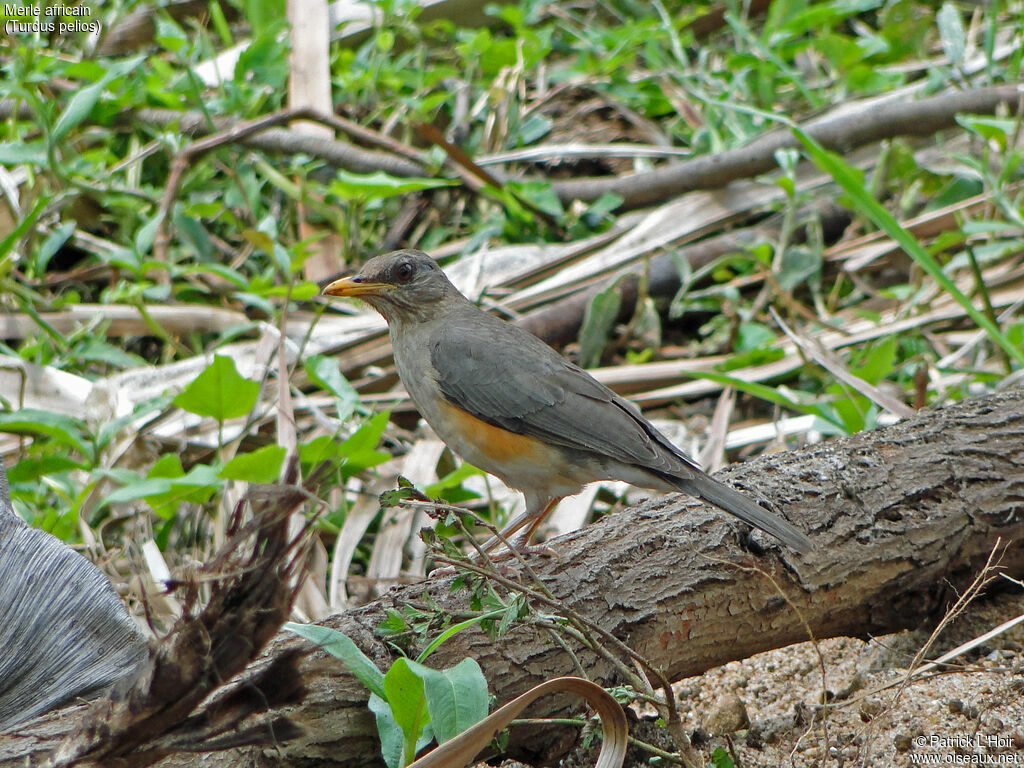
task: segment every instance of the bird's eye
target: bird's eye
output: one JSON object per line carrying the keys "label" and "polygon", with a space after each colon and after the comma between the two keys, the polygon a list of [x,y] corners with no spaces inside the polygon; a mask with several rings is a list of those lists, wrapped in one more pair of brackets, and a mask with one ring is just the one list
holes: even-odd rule
{"label": "bird's eye", "polygon": [[396,270],[396,275],[399,282],[407,282],[412,279],[415,271],[414,265],[410,262],[404,262],[398,266]]}

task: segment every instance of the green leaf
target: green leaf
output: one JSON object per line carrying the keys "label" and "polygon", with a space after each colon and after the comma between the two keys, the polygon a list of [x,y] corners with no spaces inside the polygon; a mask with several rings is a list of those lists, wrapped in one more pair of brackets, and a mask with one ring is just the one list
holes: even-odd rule
{"label": "green leaf", "polygon": [[768,364],[784,358],[786,353],[780,348],[770,348],[766,349],[752,349],[746,352],[738,352],[730,356],[720,364],[715,366],[718,371],[724,373],[735,370]]}
{"label": "green leaf", "polygon": [[87,430],[84,422],[72,417],[48,411],[27,408],[11,412],[0,413],[0,431],[16,434],[33,434],[49,437],[86,455],[90,453],[85,437]]}
{"label": "green leaf", "polygon": [[358,174],[340,170],[336,174],[335,180],[329,185],[329,192],[344,200],[371,201],[425,190],[457,185],[457,181],[445,179],[417,178],[400,178],[391,176],[381,171],[370,174]]}
{"label": "green leaf", "polygon": [[1013,343],[1019,346],[1024,346],[1024,322],[1018,323],[1011,326],[1007,329],[1007,338]]}
{"label": "green leaf", "polygon": [[40,141],[34,142],[10,142],[0,143],[0,165],[10,166],[25,165],[45,165],[47,161],[46,149]]}
{"label": "green leaf", "polygon": [[184,49],[188,43],[188,39],[183,30],[175,23],[162,15],[156,16],[156,23],[157,29],[154,38],[157,43],[171,53],[178,53]]}
{"label": "green leaf", "polygon": [[390,414],[386,411],[382,411],[374,416],[338,447],[339,455],[344,456],[344,464],[342,468],[342,473],[345,478],[351,477],[367,469],[389,460],[392,456],[385,452],[376,450],[388,421]]}
{"label": "green leaf", "polygon": [[310,625],[288,622],[283,625],[284,629],[292,632],[314,643],[327,653],[342,661],[351,673],[366,686],[371,693],[386,700],[387,696],[384,684],[384,676],[374,664],[348,636],[335,630],[317,625]]}
{"label": "green leaf", "polygon": [[183,240],[187,240],[194,250],[198,261],[204,263],[211,261],[213,257],[213,245],[206,230],[200,222],[194,218],[185,215],[177,210],[173,216],[174,226],[181,235]]}
{"label": "green leaf", "polygon": [[306,443],[300,444],[299,453],[301,463],[306,467],[312,469],[327,461],[344,461],[339,450],[340,445],[332,435],[322,435]]}
{"label": "green leaf", "polygon": [[111,504],[121,503],[170,493],[174,483],[170,478],[162,477],[154,478],[141,478],[114,491],[104,498],[99,507]]}
{"label": "green leaf", "polygon": [[564,215],[564,209],[560,200],[549,182],[532,181],[528,182],[521,182],[507,181],[504,187],[506,191],[514,195],[520,200],[531,204],[537,209],[556,219]]}
{"label": "green leaf", "polygon": [[256,248],[261,250],[268,254],[272,252],[274,248],[274,241],[267,233],[252,229],[246,229],[241,232],[244,239],[245,239]]}
{"label": "green leaf", "polygon": [[605,192],[587,208],[582,217],[585,223],[592,228],[596,228],[605,221],[611,218],[611,213],[621,206],[624,200],[623,196],[610,192]]}
{"label": "green leaf", "polygon": [[223,211],[225,207],[222,200],[217,200],[213,201],[199,201],[191,203],[185,207],[184,212],[187,215],[199,219],[210,219],[215,218]]}
{"label": "green leaf", "polygon": [[105,78],[93,84],[85,87],[77,91],[61,114],[53,130],[51,137],[54,143],[59,143],[71,129],[80,124],[89,114],[99,99],[109,79]]}
{"label": "green leaf", "polygon": [[272,26],[275,21],[282,18],[286,15],[285,0],[245,0],[242,4],[249,22],[253,30],[263,32],[265,28]]}
{"label": "green leaf", "polygon": [[249,414],[257,402],[260,384],[240,376],[232,358],[216,355],[212,364],[182,391],[173,401],[176,406],[200,416],[211,417],[220,422]]}
{"label": "green leaf", "polygon": [[499,609],[463,621],[449,627],[442,632],[432,641],[428,645],[417,657],[417,662],[422,663],[442,644],[460,631],[480,623],[481,622],[490,619],[498,618],[504,611]]}
{"label": "green leaf", "polygon": [[381,635],[386,636],[391,636],[400,634],[411,631],[412,627],[400,613],[394,609],[390,608],[386,610],[386,618],[377,625],[376,632]]}
{"label": "green leaf", "polygon": [[460,487],[464,481],[470,477],[484,475],[481,470],[468,463],[464,462],[436,482],[424,488],[424,494],[431,498],[443,497],[451,503],[452,499],[444,495],[446,492]]}
{"label": "green leaf", "polygon": [[784,251],[782,255],[777,278],[779,285],[787,290],[791,290],[802,284],[819,280],[822,266],[822,253],[813,249],[799,246],[791,246]]}
{"label": "green leaf", "polygon": [[511,601],[507,607],[501,613],[501,619],[495,631],[499,637],[504,636],[515,622],[521,619],[526,609],[525,603],[519,599],[520,596]]}
{"label": "green leaf", "polygon": [[848,434],[854,434],[872,426],[871,422],[873,418],[872,411],[877,415],[877,411],[866,397],[853,393],[838,384],[827,387],[826,392],[834,396],[832,403],[832,408],[842,423],[845,430]]}
{"label": "green leaf", "polygon": [[107,85],[113,80],[135,69],[145,57],[140,55],[131,59],[118,62],[110,66],[100,80],[77,91],[70,100],[54,126],[49,139],[55,144],[61,142],[68,132],[82,123],[92,111]]}
{"label": "green leaf", "polygon": [[168,478],[175,479],[184,477],[185,473],[179,456],[175,453],[167,453],[160,458],[151,468],[147,475],[148,478]]}
{"label": "green leaf", "polygon": [[294,301],[308,301],[320,294],[320,288],[314,283],[307,281],[302,281],[292,285],[272,285],[262,289],[253,291],[253,294],[262,297],[287,297]]}
{"label": "green leaf", "polygon": [[33,268],[36,274],[40,275],[44,272],[51,258],[67,241],[73,232],[77,223],[69,221],[56,228],[47,238],[40,247],[33,262]]}
{"label": "green leaf", "polygon": [[580,365],[584,368],[590,368],[599,364],[610,333],[617,319],[621,306],[620,281],[616,281],[613,285],[595,295],[586,308],[580,332]]}
{"label": "green leaf", "polygon": [[407,662],[411,671],[422,679],[431,727],[439,745],[461,733],[487,716],[489,703],[487,682],[477,662],[471,658],[466,658],[456,665],[443,671],[434,670],[415,662]]}
{"label": "green leaf", "polygon": [[220,478],[252,483],[272,483],[277,481],[287,452],[284,447],[276,445],[268,445],[248,453],[238,454],[226,464],[219,474]]}
{"label": "green leaf", "polygon": [[404,478],[399,477],[400,487],[395,490],[391,490],[383,492],[379,495],[379,502],[381,509],[388,509],[398,505],[404,500],[431,501],[423,493],[410,484],[402,485],[401,482]]}
{"label": "green leaf", "polygon": [[333,394],[337,399],[336,409],[339,420],[344,420],[351,416],[359,402],[359,396],[357,392],[342,374],[338,362],[335,358],[319,355],[314,355],[306,359],[304,363],[305,370],[311,381],[319,387]]}
{"label": "green leaf", "polygon": [[716,747],[711,756],[711,764],[716,768],[735,768],[734,762],[728,752],[723,747]]}
{"label": "green leaf", "polygon": [[960,13],[952,2],[948,0],[942,6],[936,17],[942,46],[944,51],[954,66],[962,65],[967,41],[967,36]]}
{"label": "green leaf", "polygon": [[971,115],[961,114],[956,116],[957,123],[988,141],[994,141],[1004,152],[1007,146],[1008,137],[1015,135],[1017,129],[1016,120],[1012,118],[1003,118],[990,115]]}
{"label": "green leaf", "polygon": [[404,740],[403,731],[396,721],[389,705],[385,699],[375,693],[371,693],[367,706],[374,715],[381,747],[381,753],[387,768],[402,768],[405,764],[402,759]]}
{"label": "green leaf", "polygon": [[403,765],[407,765],[415,759],[416,747],[430,720],[423,680],[411,669],[414,663],[405,658],[398,658],[392,665],[384,677],[384,689],[387,694],[386,698],[395,721],[403,732]]}
{"label": "green leaf", "polygon": [[550,118],[540,114],[534,113],[523,123],[519,130],[519,142],[523,145],[529,145],[546,135],[552,130],[553,122]]}
{"label": "green leaf", "polygon": [[898,340],[896,335],[890,335],[875,343],[867,356],[860,365],[850,372],[872,385],[877,385],[891,373],[894,367]]}
{"label": "green leaf", "polygon": [[776,342],[776,337],[773,331],[763,324],[755,322],[746,322],[740,324],[736,335],[735,348],[737,352],[759,351],[774,346]]}
{"label": "green leaf", "polygon": [[222,44],[223,48],[230,48],[234,43],[234,39],[231,33],[229,24],[223,10],[218,2],[208,2],[207,7],[209,12],[212,25],[217,32]]}
{"label": "green leaf", "polygon": [[26,458],[10,467],[7,472],[8,482],[13,484],[35,481],[42,477],[56,475],[72,469],[86,469],[82,465],[64,456],[53,456],[40,458]]}
{"label": "green leaf", "polygon": [[95,337],[89,337],[82,345],[74,350],[74,356],[77,361],[102,363],[119,368],[132,368],[145,364],[144,360],[140,357],[125,351],[120,347],[115,346]]}
{"label": "green leaf", "polygon": [[144,499],[155,514],[165,520],[173,520],[180,503],[202,504],[209,500],[223,484],[217,473],[217,468],[204,464],[197,464],[186,474],[183,470],[179,457],[175,454],[167,454],[154,464],[145,478],[141,478],[133,472],[124,470],[105,470],[101,473],[122,485],[102,500],[99,506]]}
{"label": "green leaf", "polygon": [[723,386],[732,386],[738,390],[772,403],[804,413],[817,416],[842,430],[842,425],[834,415],[816,404],[802,404],[788,397],[780,390],[757,382],[751,382],[732,376],[704,371],[693,371],[683,374],[698,379],[705,379],[719,384]]}
{"label": "green leaf", "polygon": [[181,275],[200,274],[214,274],[233,284],[238,288],[246,288],[249,284],[249,280],[237,271],[228,266],[214,263],[208,263],[186,266],[181,268]]}
{"label": "green leaf", "polygon": [[5,258],[14,245],[34,226],[39,216],[48,205],[51,198],[48,196],[41,196],[34,204],[32,210],[25,215],[15,228],[0,241],[0,259]]}
{"label": "green leaf", "polygon": [[200,464],[196,464],[185,474],[176,480],[176,485],[189,486],[196,488],[220,487],[222,484],[218,474],[221,467],[218,465]]}

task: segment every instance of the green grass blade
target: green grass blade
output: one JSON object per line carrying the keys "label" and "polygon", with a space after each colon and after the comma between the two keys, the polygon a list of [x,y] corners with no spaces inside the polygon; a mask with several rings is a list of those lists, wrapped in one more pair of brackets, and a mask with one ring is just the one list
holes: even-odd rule
{"label": "green grass blade", "polygon": [[459,632],[480,622],[487,619],[500,617],[504,612],[504,610],[495,610],[463,621],[449,627],[440,634],[432,641],[428,645],[419,655],[415,661],[422,663],[445,641]]}
{"label": "green grass blade", "polygon": [[708,380],[724,387],[732,387],[740,391],[771,403],[803,413],[815,416],[835,426],[845,434],[845,426],[825,409],[815,404],[802,404],[786,396],[773,387],[756,382],[746,381],[736,377],[714,372],[704,371],[690,371],[681,374],[692,378]]}
{"label": "green grass blade", "polygon": [[804,144],[812,161],[825,172],[830,174],[849,196],[858,211],[870,219],[891,238],[930,276],[941,286],[988,335],[990,339],[1004,349],[1009,356],[1024,365],[1024,350],[1010,342],[995,323],[981,310],[975,307],[967,296],[963,294],[943,271],[941,266],[894,217],[865,190],[857,176],[857,172],[838,155],[825,149],[814,139],[798,127],[792,126],[793,133]]}

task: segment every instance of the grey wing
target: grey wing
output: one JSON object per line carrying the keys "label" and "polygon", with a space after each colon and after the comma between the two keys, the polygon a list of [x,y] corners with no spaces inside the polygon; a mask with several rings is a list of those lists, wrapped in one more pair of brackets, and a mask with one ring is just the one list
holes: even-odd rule
{"label": "grey wing", "polygon": [[664,478],[678,489],[703,498],[755,526],[774,535],[801,553],[811,550],[810,542],[800,531],[735,490],[708,477],[671,442],[641,417],[637,408],[564,359],[533,335],[486,315],[463,324],[450,324],[431,342],[431,355],[441,393],[451,404],[492,425],[558,445],[640,467]]}
{"label": "grey wing", "polygon": [[492,317],[458,329],[448,327],[431,343],[431,356],[442,394],[452,404],[490,424],[554,444],[607,457],[658,472],[674,474],[696,466],[641,417],[637,408],[567,361],[536,337]]}

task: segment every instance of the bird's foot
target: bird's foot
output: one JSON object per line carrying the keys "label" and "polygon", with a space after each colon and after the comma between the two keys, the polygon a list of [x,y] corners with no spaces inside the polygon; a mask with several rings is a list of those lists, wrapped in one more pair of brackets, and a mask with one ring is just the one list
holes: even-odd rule
{"label": "bird's foot", "polygon": [[546,557],[561,560],[560,555],[545,543],[529,545],[524,542],[520,542],[512,545],[515,551],[513,552],[506,548],[487,556],[491,561],[497,563],[516,559],[517,555],[521,557],[534,556]]}

